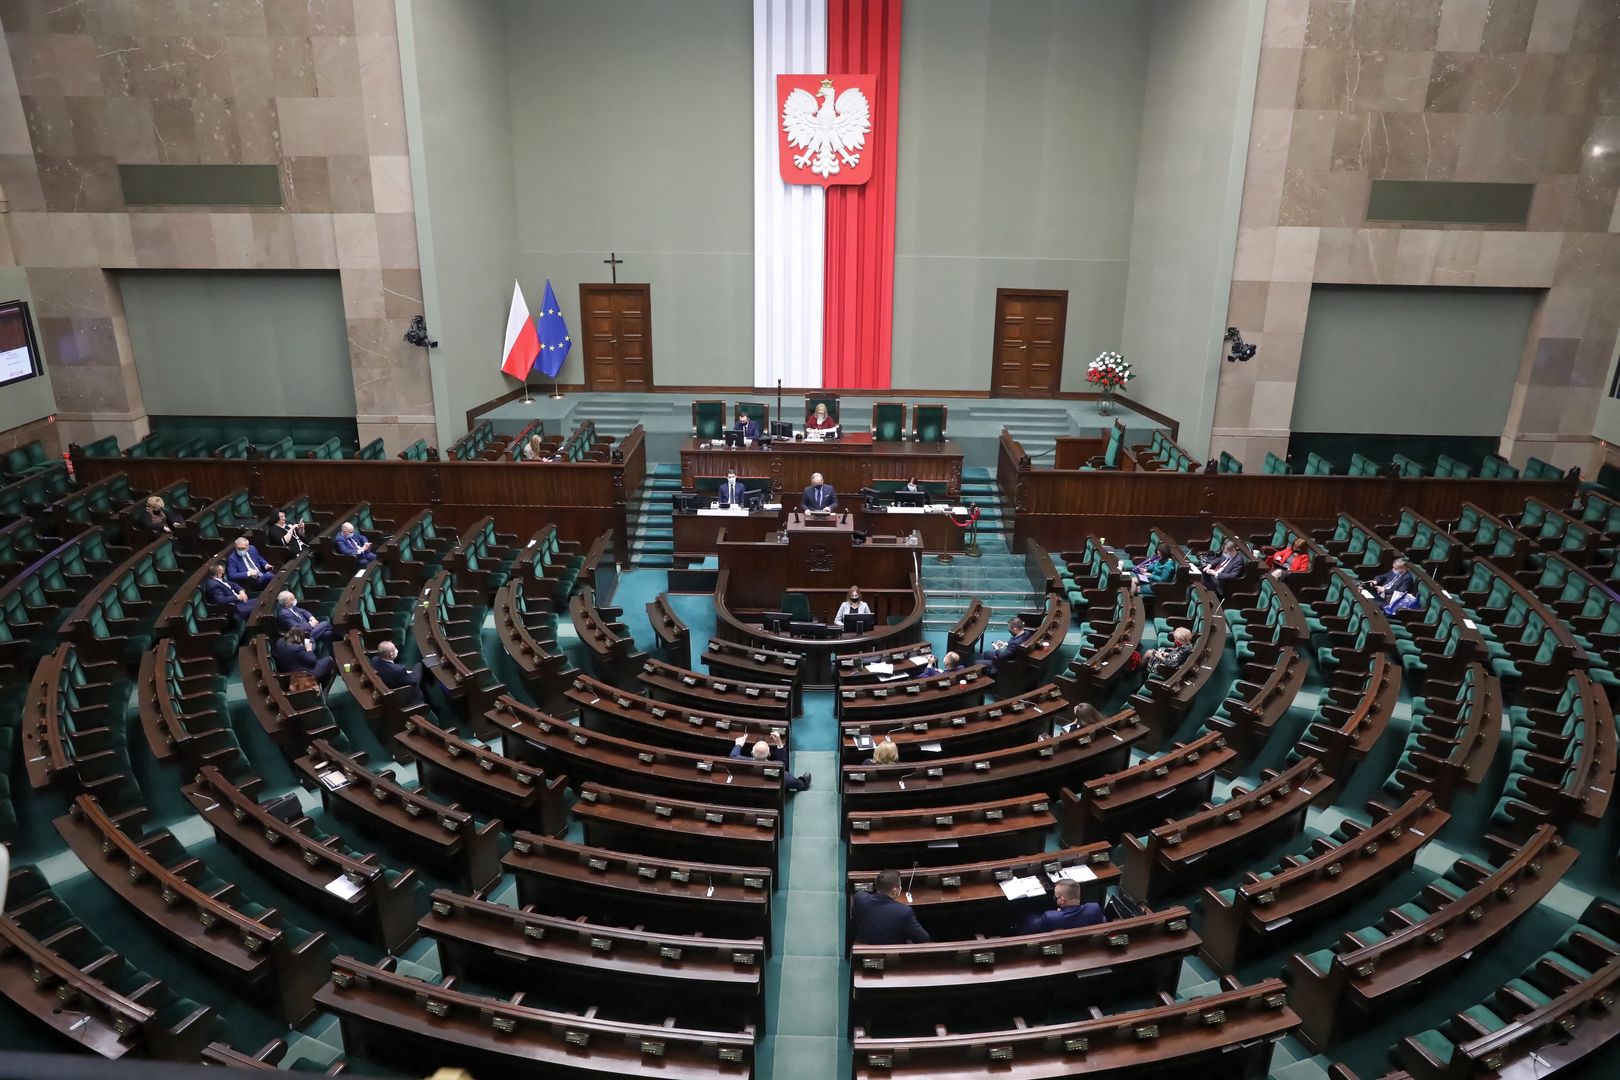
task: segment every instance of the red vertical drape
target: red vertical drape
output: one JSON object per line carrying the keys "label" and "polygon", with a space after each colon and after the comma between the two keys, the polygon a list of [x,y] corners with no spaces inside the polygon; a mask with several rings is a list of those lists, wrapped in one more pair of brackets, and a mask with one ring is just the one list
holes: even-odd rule
{"label": "red vertical drape", "polygon": [[828,0],[828,74],[870,74],[878,77],[868,151],[876,155],[872,178],[862,186],[830,186],[827,190],[823,386],[862,389],[883,389],[891,386],[896,190],[902,0]]}

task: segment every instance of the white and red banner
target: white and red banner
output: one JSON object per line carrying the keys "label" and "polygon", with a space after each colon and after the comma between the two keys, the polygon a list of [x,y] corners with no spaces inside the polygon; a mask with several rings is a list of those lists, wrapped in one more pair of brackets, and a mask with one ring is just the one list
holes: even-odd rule
{"label": "white and red banner", "polygon": [[755,238],[755,384],[812,388],[885,389],[891,385],[895,211],[902,0],[754,0]]}
{"label": "white and red banner", "polygon": [[505,374],[518,379],[527,379],[540,350],[537,332],[519,284],[515,282],[513,295],[508,317],[503,347],[501,369]]}

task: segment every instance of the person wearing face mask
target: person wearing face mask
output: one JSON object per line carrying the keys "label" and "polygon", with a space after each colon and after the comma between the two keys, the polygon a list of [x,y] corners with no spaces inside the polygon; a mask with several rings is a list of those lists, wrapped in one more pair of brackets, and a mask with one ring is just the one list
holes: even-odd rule
{"label": "person wearing face mask", "polygon": [[846,615],[867,615],[872,613],[871,609],[861,597],[859,587],[852,587],[845,602],[841,603],[834,618],[834,625],[842,629]]}

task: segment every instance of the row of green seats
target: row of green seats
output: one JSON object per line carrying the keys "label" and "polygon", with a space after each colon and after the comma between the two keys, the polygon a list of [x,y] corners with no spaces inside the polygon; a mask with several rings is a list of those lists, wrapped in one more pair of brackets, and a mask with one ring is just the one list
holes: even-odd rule
{"label": "row of green seats", "polygon": [[1535,457],[1530,457],[1522,471],[1523,478],[1533,480],[1557,480],[1564,478],[1564,471],[1556,466]]}
{"label": "row of green seats", "polygon": [[180,440],[174,439],[158,433],[152,433],[124,451],[125,455],[132,458],[155,458],[162,457],[179,458],[202,457],[209,456],[205,438],[201,436]]}
{"label": "row of green seats", "polygon": [[191,572],[198,559],[181,555],[172,536],[164,535],[141,548],[101,580],[64,619],[60,632],[63,639],[74,642],[87,660],[135,662],[151,640],[153,623],[159,610]]}
{"label": "row of green seats", "polygon": [[1218,472],[1225,474],[1241,474],[1243,470],[1241,462],[1228,452],[1223,450],[1219,455],[1218,464]]}
{"label": "row of green seats", "polygon": [[1479,474],[1481,478],[1490,479],[1518,479],[1521,473],[1505,459],[1495,454],[1488,454],[1482,461]]}
{"label": "row of green seats", "polygon": [[30,474],[47,468],[55,462],[48,456],[42,441],[35,440],[7,451],[0,461],[0,480],[11,482]]}
{"label": "row of green seats", "polygon": [[522,551],[516,534],[497,534],[493,517],[486,517],[461,534],[455,547],[447,554],[446,563],[462,586],[493,594],[509,577],[513,565]]}
{"label": "row of green seats", "polygon": [[79,446],[78,452],[81,456],[89,458],[104,458],[121,456],[121,452],[116,436],[108,435]]}
{"label": "row of green seats", "polygon": [[1302,474],[1309,476],[1333,475],[1334,470],[1332,463],[1315,451],[1309,451]]}
{"label": "row of green seats", "polygon": [[1526,499],[1524,510],[1517,520],[1517,529],[1544,548],[1565,553],[1583,564],[1612,562],[1615,552],[1614,546],[1604,546],[1603,537],[1597,530],[1559,509],[1534,498]]}
{"label": "row of green seats", "polygon": [[1289,643],[1296,631],[1289,630],[1287,614],[1292,607],[1294,599],[1288,587],[1267,575],[1262,577],[1252,606],[1245,609],[1230,608],[1224,613],[1239,664],[1255,662],[1269,665],[1274,660],[1275,648],[1267,648]]}
{"label": "row of green seats", "polygon": [[[1403,800],[1413,791],[1447,789],[1455,783],[1474,789],[1488,774],[1499,740],[1502,716],[1501,683],[1477,661],[1465,664],[1446,681],[1433,677],[1424,681],[1425,694],[1411,699],[1412,725],[1383,791],[1394,799]],[[1470,745],[1461,736],[1478,731],[1478,741]]]}
{"label": "row of green seats", "polygon": [[[1562,1043],[1594,1004],[1601,1006],[1620,973],[1620,911],[1601,897],[1590,902],[1581,919],[1519,976],[1504,983],[1483,1002],[1460,1011],[1438,1027],[1405,1036],[1390,1052],[1393,1060],[1417,1077],[1543,1074],[1543,1058],[1535,1049],[1547,1043]],[[1491,1037],[1523,1022],[1524,1036],[1508,1042]]]}
{"label": "row of green seats", "polygon": [[1449,523],[1448,530],[1455,538],[1468,545],[1474,552],[1516,569],[1523,565],[1532,547],[1530,540],[1500,518],[1471,503],[1464,503],[1455,522]]}
{"label": "row of green seats", "polygon": [[[126,956],[103,942],[64,902],[34,865],[13,870],[8,884],[6,914],[14,933],[32,944],[24,947],[37,955],[48,955],[79,974],[83,985],[101,987],[93,995],[84,995],[65,977],[55,987],[55,993],[28,998],[41,1013],[40,1021],[52,1024],[63,1009],[60,1000],[71,1000],[80,1024],[89,1021],[112,1001],[106,1021],[119,1040],[117,1048],[105,1047],[102,1052],[115,1057],[130,1049],[136,1054],[174,1061],[195,1061],[208,1044],[219,1036],[220,1022],[212,1007],[183,996],[136,966]],[[60,977],[36,967],[36,977],[47,990]]]}
{"label": "row of green seats", "polygon": [[63,542],[0,589],[0,610],[13,635],[23,640],[33,640],[35,660],[52,650],[57,629],[68,612],[117,562],[129,554],[128,550],[111,547],[102,528],[93,527]]}
{"label": "row of green seats", "polygon": [[410,461],[424,461],[433,460],[434,454],[426,440],[419,438],[399,453],[399,459]]}
{"label": "row of green seats", "polygon": [[[130,486],[126,474],[120,473],[72,492],[52,504],[45,516],[58,533],[68,532],[91,525],[109,522],[127,510],[133,509],[138,500],[138,495]],[[166,493],[158,492],[159,496],[167,499]]]}
{"label": "row of green seats", "polygon": [[492,442],[495,435],[492,421],[484,420],[471,429],[468,433],[450,447],[448,456],[453,460],[476,460],[484,449]]}
{"label": "row of green seats", "polygon": [[1387,555],[1392,559],[1394,550],[1378,533],[1345,514],[1339,513],[1332,531],[1324,536],[1319,536],[1319,540],[1345,567],[1351,567],[1364,576],[1373,576],[1380,568],[1388,565]]}
{"label": "row of green seats", "polygon": [[1288,474],[1290,470],[1286,460],[1280,457],[1273,452],[1268,451],[1264,461],[1264,473],[1268,475],[1281,475]]}
{"label": "row of green seats", "polygon": [[1497,675],[1516,685],[1534,670],[1537,681],[1545,680],[1549,673],[1587,665],[1589,659],[1563,627],[1550,625],[1510,578],[1494,564],[1482,559],[1474,559],[1469,566],[1467,576],[1455,591],[1473,615],[1491,658],[1490,666]]}
{"label": "row of green seats", "polygon": [[64,642],[40,663],[28,692],[26,709],[31,731],[37,736],[36,753],[28,762],[28,774],[35,787],[65,786],[74,791],[131,771],[125,720],[131,690],[124,665],[116,662],[89,663],[74,644]]}
{"label": "row of green seats", "polygon": [[1358,452],[1353,453],[1347,475],[1365,477],[1371,477],[1380,475],[1382,470],[1378,463],[1365,455]]}
{"label": "row of green seats", "polygon": [[1569,672],[1561,681],[1529,698],[1529,704],[1514,704],[1507,708],[1510,756],[1507,779],[1491,819],[1494,827],[1519,833],[1543,822],[1596,824],[1607,809],[1615,768],[1614,721],[1607,697],[1583,672]]}
{"label": "row of green seats", "polygon": [[1437,568],[1449,568],[1456,565],[1465,555],[1465,551],[1453,536],[1436,523],[1408,508],[1403,508],[1392,533],[1386,528],[1391,543],[1410,559]]}
{"label": "row of green seats", "polygon": [[72,491],[72,483],[63,464],[57,463],[51,467],[36,472],[0,487],[0,518],[11,520],[31,516]]}
{"label": "row of green seats", "polygon": [[1608,536],[1620,536],[1620,503],[1606,495],[1596,491],[1588,491],[1580,507],[1582,522],[1595,530]]}

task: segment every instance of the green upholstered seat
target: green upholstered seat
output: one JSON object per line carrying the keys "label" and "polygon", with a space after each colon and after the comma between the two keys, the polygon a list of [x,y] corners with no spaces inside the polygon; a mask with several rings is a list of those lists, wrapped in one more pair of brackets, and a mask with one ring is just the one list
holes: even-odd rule
{"label": "green upholstered seat", "polygon": [[726,402],[721,400],[701,400],[692,402],[692,419],[693,435],[700,439],[718,439],[726,426]]}
{"label": "green upholstered seat", "polygon": [[904,403],[894,402],[876,402],[872,409],[872,433],[874,442],[904,442],[905,432],[906,407]]}

